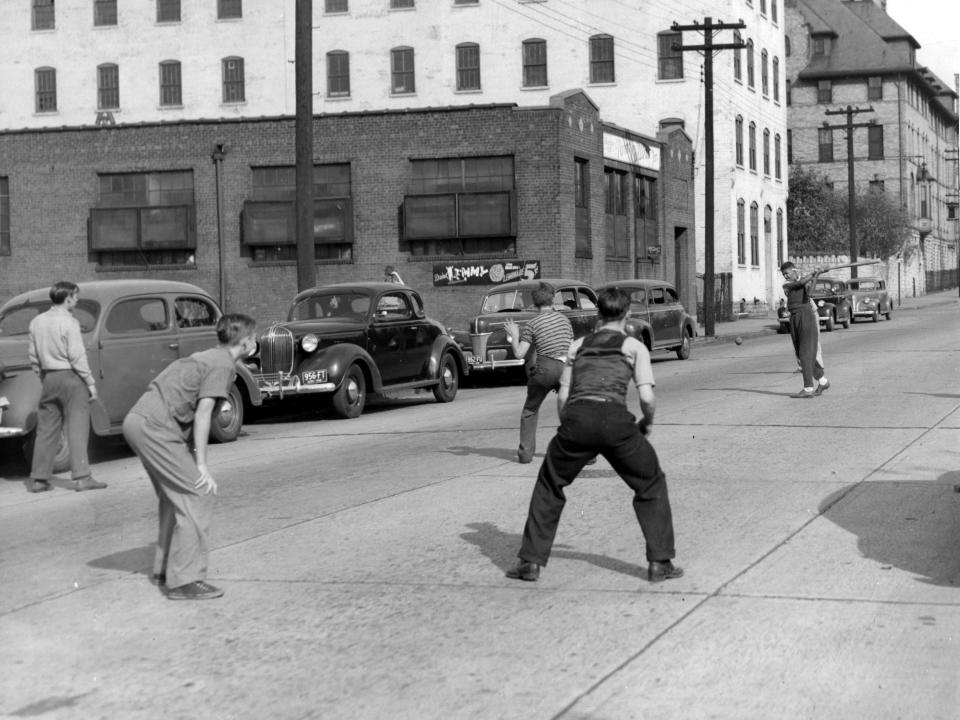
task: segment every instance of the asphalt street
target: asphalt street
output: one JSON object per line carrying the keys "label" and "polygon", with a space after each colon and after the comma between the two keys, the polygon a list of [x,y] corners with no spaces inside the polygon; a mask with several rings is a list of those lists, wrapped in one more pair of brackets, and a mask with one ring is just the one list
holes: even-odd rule
{"label": "asphalt street", "polygon": [[960,394],[960,304],[954,291],[903,303],[890,322],[862,323],[821,336],[831,389],[811,401],[788,398],[800,385],[788,337],[774,334],[774,320],[718,325],[718,338],[698,339],[689,362],[656,355],[657,422],[651,437],[669,479],[683,579],[650,586],[629,493],[602,458],[571,486],[553,557],[536,584],[508,580],[539,461],[558,421],[552,398],[542,410],[538,455],[532,466],[515,463],[522,385],[491,381],[464,388],[452,404],[438,405],[429,393],[387,398],[354,420],[338,421],[318,407],[269,413],[246,425],[240,441],[211,449],[211,467],[221,486],[214,524],[210,580],[227,591],[221,600],[173,603],[148,582],[156,524],[153,492],[138,461],[121,443],[100,450],[93,472],[110,488],[95,492],[25,493],[22,469],[8,451],[0,461],[0,716],[14,718],[550,718],[616,720],[623,718],[950,718],[960,710]]}

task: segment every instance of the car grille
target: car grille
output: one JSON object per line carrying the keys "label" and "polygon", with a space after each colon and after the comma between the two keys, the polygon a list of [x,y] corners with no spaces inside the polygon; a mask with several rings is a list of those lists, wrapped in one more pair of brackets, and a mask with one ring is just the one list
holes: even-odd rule
{"label": "car grille", "polygon": [[293,333],[286,328],[278,326],[271,326],[259,337],[259,347],[262,373],[291,373],[293,369],[295,341]]}

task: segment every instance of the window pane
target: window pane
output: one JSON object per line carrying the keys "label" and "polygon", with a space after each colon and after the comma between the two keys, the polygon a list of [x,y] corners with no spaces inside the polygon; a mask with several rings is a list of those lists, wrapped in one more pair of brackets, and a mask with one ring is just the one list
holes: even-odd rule
{"label": "window pane", "polygon": [[93,208],[91,212],[91,232],[90,247],[91,251],[110,250],[121,250],[136,249],[138,245],[138,215],[136,209],[107,209]]}
{"label": "window pane", "polygon": [[459,196],[459,206],[460,236],[506,236],[511,235],[510,193],[496,193]]}
{"label": "window pane", "polygon": [[414,61],[414,51],[410,48],[395,49],[391,51],[391,66],[392,70],[391,89],[392,93],[415,93]]}
{"label": "window pane", "polygon": [[180,0],[157,0],[157,22],[176,22],[181,20],[181,15]]}
{"label": "window pane", "polygon": [[35,30],[50,29],[54,29],[55,25],[55,15],[54,0],[32,0],[32,28]]}
{"label": "window pane", "polygon": [[341,51],[334,51],[327,54],[327,95],[333,97],[350,95],[349,58],[349,54]]}
{"label": "window pane", "polygon": [[166,330],[169,326],[166,304],[161,298],[138,298],[120,302],[112,308],[105,322],[106,329],[113,334],[123,334],[161,331]]}
{"label": "window pane", "polygon": [[457,90],[471,90],[480,89],[480,63],[479,48],[476,44],[459,45],[456,49],[457,77]]}
{"label": "window pane", "polygon": [[56,71],[51,68],[47,68],[35,70],[36,93],[36,112],[53,112],[57,110],[56,75]]}
{"label": "window pane", "polygon": [[457,232],[456,221],[456,195],[438,195],[436,196],[406,196],[404,203],[404,235],[406,239],[449,238],[456,237]]}
{"label": "window pane", "polygon": [[336,164],[334,165],[318,165],[314,167],[314,176],[313,197],[318,198],[343,198],[350,197],[351,193],[350,164]]}
{"label": "window pane", "polygon": [[611,83],[615,81],[614,64],[614,38],[609,36],[598,36],[590,38],[590,83]]}
{"label": "window pane", "polygon": [[529,40],[523,42],[522,50],[523,54],[523,87],[541,87],[547,85],[547,73],[546,40]]}
{"label": "window pane", "polygon": [[145,249],[182,248],[192,248],[196,246],[189,236],[187,225],[189,215],[187,207],[169,207],[167,208],[146,208],[140,210],[141,230],[141,246]]}
{"label": "window pane", "polygon": [[174,304],[177,323],[177,328],[214,327],[218,319],[216,308],[209,302],[196,298],[188,298],[184,297],[175,299]]}
{"label": "window pane", "polygon": [[168,61],[160,64],[160,104],[178,106],[182,104],[181,67],[180,63],[175,61]]}
{"label": "window pane", "polygon": [[313,234],[315,242],[332,243],[344,243],[347,239],[346,229],[348,221],[347,215],[351,204],[346,200],[315,200],[313,215]]}
{"label": "window pane", "polygon": [[244,72],[244,59],[237,57],[225,58],[222,62],[223,88],[223,102],[228,103],[245,101]]}
{"label": "window pane", "polygon": [[218,0],[218,18],[223,19],[238,18],[242,18],[242,0]]}
{"label": "window pane", "polygon": [[117,9],[116,0],[95,0],[94,9],[94,26],[111,26],[117,24]]}
{"label": "window pane", "polygon": [[98,68],[98,110],[115,109],[119,107],[119,73],[117,65],[103,65]]}
{"label": "window pane", "polygon": [[682,38],[681,33],[663,33],[658,36],[658,71],[660,79],[679,79],[683,77],[683,64],[682,51],[673,49],[673,43],[680,43]]}
{"label": "window pane", "polygon": [[294,205],[290,202],[247,202],[244,206],[243,240],[246,245],[267,246],[295,245],[295,234]]}

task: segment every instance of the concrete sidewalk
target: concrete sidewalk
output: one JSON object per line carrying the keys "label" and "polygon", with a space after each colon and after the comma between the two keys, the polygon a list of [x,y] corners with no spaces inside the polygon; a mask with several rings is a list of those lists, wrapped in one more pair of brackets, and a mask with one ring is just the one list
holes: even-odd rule
{"label": "concrete sidewalk", "polygon": [[[695,344],[700,345],[712,343],[733,342],[738,336],[745,340],[770,334],[776,334],[778,329],[778,319],[775,311],[769,311],[766,316],[749,316],[733,321],[715,323],[714,336],[710,337],[705,336],[705,330],[702,324],[698,326]],[[960,293],[954,288],[930,294],[907,298],[902,298],[899,305],[895,304],[893,312],[893,321],[897,321],[899,312],[910,313],[929,307],[954,303],[960,304]]]}

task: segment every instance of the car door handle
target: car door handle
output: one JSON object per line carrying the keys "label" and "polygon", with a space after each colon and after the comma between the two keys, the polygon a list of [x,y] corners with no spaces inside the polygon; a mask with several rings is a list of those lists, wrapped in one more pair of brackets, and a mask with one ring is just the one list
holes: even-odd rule
{"label": "car door handle", "polygon": [[171,343],[167,346],[171,349],[178,349],[179,347],[179,343]]}

